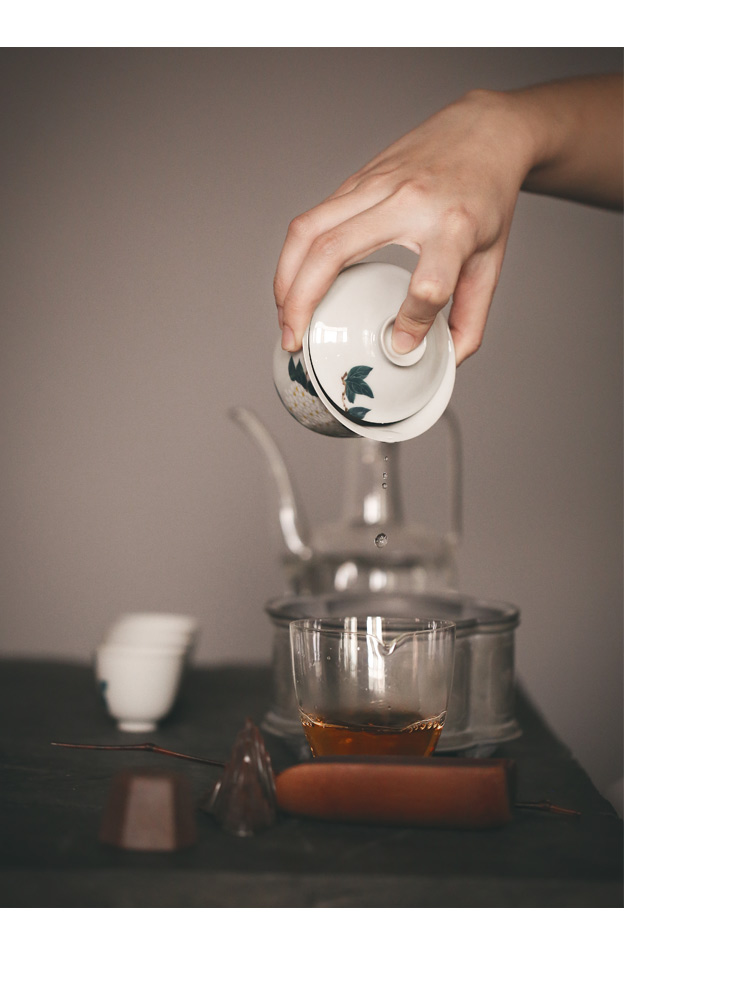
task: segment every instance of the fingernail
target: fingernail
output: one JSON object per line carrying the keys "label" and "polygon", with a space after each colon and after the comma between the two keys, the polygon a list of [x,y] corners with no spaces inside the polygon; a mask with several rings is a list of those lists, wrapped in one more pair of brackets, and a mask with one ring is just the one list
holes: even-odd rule
{"label": "fingernail", "polygon": [[410,334],[402,330],[394,330],[392,340],[392,346],[397,353],[405,354],[414,349],[417,344],[417,340]]}
{"label": "fingernail", "polygon": [[283,310],[282,306],[277,306],[279,328],[283,330]]}
{"label": "fingernail", "polygon": [[281,341],[282,348],[287,351],[294,351],[295,347],[295,339],[293,331],[290,326],[284,325],[283,327]]}

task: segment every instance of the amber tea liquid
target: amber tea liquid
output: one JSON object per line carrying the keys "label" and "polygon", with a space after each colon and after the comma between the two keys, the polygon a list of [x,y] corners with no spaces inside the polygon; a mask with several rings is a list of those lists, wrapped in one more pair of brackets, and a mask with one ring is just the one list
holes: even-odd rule
{"label": "amber tea liquid", "polygon": [[381,716],[370,712],[363,714],[337,714],[325,719],[314,719],[302,713],[302,724],[313,754],[317,757],[345,755],[406,756],[428,756],[435,750],[443,726],[444,716],[427,720],[419,720],[418,714],[400,713]]}

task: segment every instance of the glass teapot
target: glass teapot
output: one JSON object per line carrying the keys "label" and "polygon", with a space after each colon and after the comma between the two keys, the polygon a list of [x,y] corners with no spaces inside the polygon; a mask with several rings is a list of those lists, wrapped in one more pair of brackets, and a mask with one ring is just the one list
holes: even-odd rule
{"label": "glass teapot", "polygon": [[344,591],[422,592],[457,588],[456,549],[461,536],[462,511],[461,458],[460,431],[452,410],[446,410],[440,420],[448,435],[449,527],[444,534],[404,520],[401,491],[399,443],[384,444],[364,437],[354,437],[344,443],[347,452],[342,513],[336,521],[309,529],[280,449],[264,424],[251,409],[235,406],[228,413],[262,451],[278,492],[279,519],[286,550],[283,561],[289,591],[295,594],[322,594]]}

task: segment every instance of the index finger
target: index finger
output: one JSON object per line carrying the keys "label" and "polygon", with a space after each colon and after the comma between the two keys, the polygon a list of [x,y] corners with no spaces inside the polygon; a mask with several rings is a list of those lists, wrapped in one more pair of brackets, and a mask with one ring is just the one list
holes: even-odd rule
{"label": "index finger", "polygon": [[311,210],[299,215],[290,223],[277,265],[273,283],[275,301],[280,311],[280,324],[284,319],[283,311],[288,293],[302,264],[310,253],[313,243],[322,235],[376,203],[380,197],[368,187],[361,187],[339,195],[331,197]]}
{"label": "index finger", "polygon": [[419,252],[419,244],[403,235],[403,213],[397,202],[389,198],[340,223],[331,229],[317,236],[311,243],[286,293],[283,304],[283,316],[284,330],[288,327],[294,335],[293,349],[300,349],[303,334],[315,309],[327,292],[337,275],[342,269],[359,261],[371,253],[389,244],[398,243]]}

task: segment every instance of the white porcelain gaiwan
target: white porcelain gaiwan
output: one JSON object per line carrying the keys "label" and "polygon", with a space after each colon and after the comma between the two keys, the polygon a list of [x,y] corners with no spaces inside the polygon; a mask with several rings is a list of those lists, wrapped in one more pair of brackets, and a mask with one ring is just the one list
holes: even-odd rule
{"label": "white porcelain gaiwan", "polygon": [[422,343],[407,355],[396,354],[391,345],[393,323],[407,293],[411,275],[406,269],[387,263],[370,262],[353,265],[340,273],[316,310],[305,333],[301,352],[290,354],[277,343],[273,360],[274,383],[285,407],[298,422],[319,433],[339,437],[363,436],[380,442],[394,442],[414,438],[427,430],[439,419],[449,403],[455,380],[456,364],[452,337],[445,317],[440,312]]}

